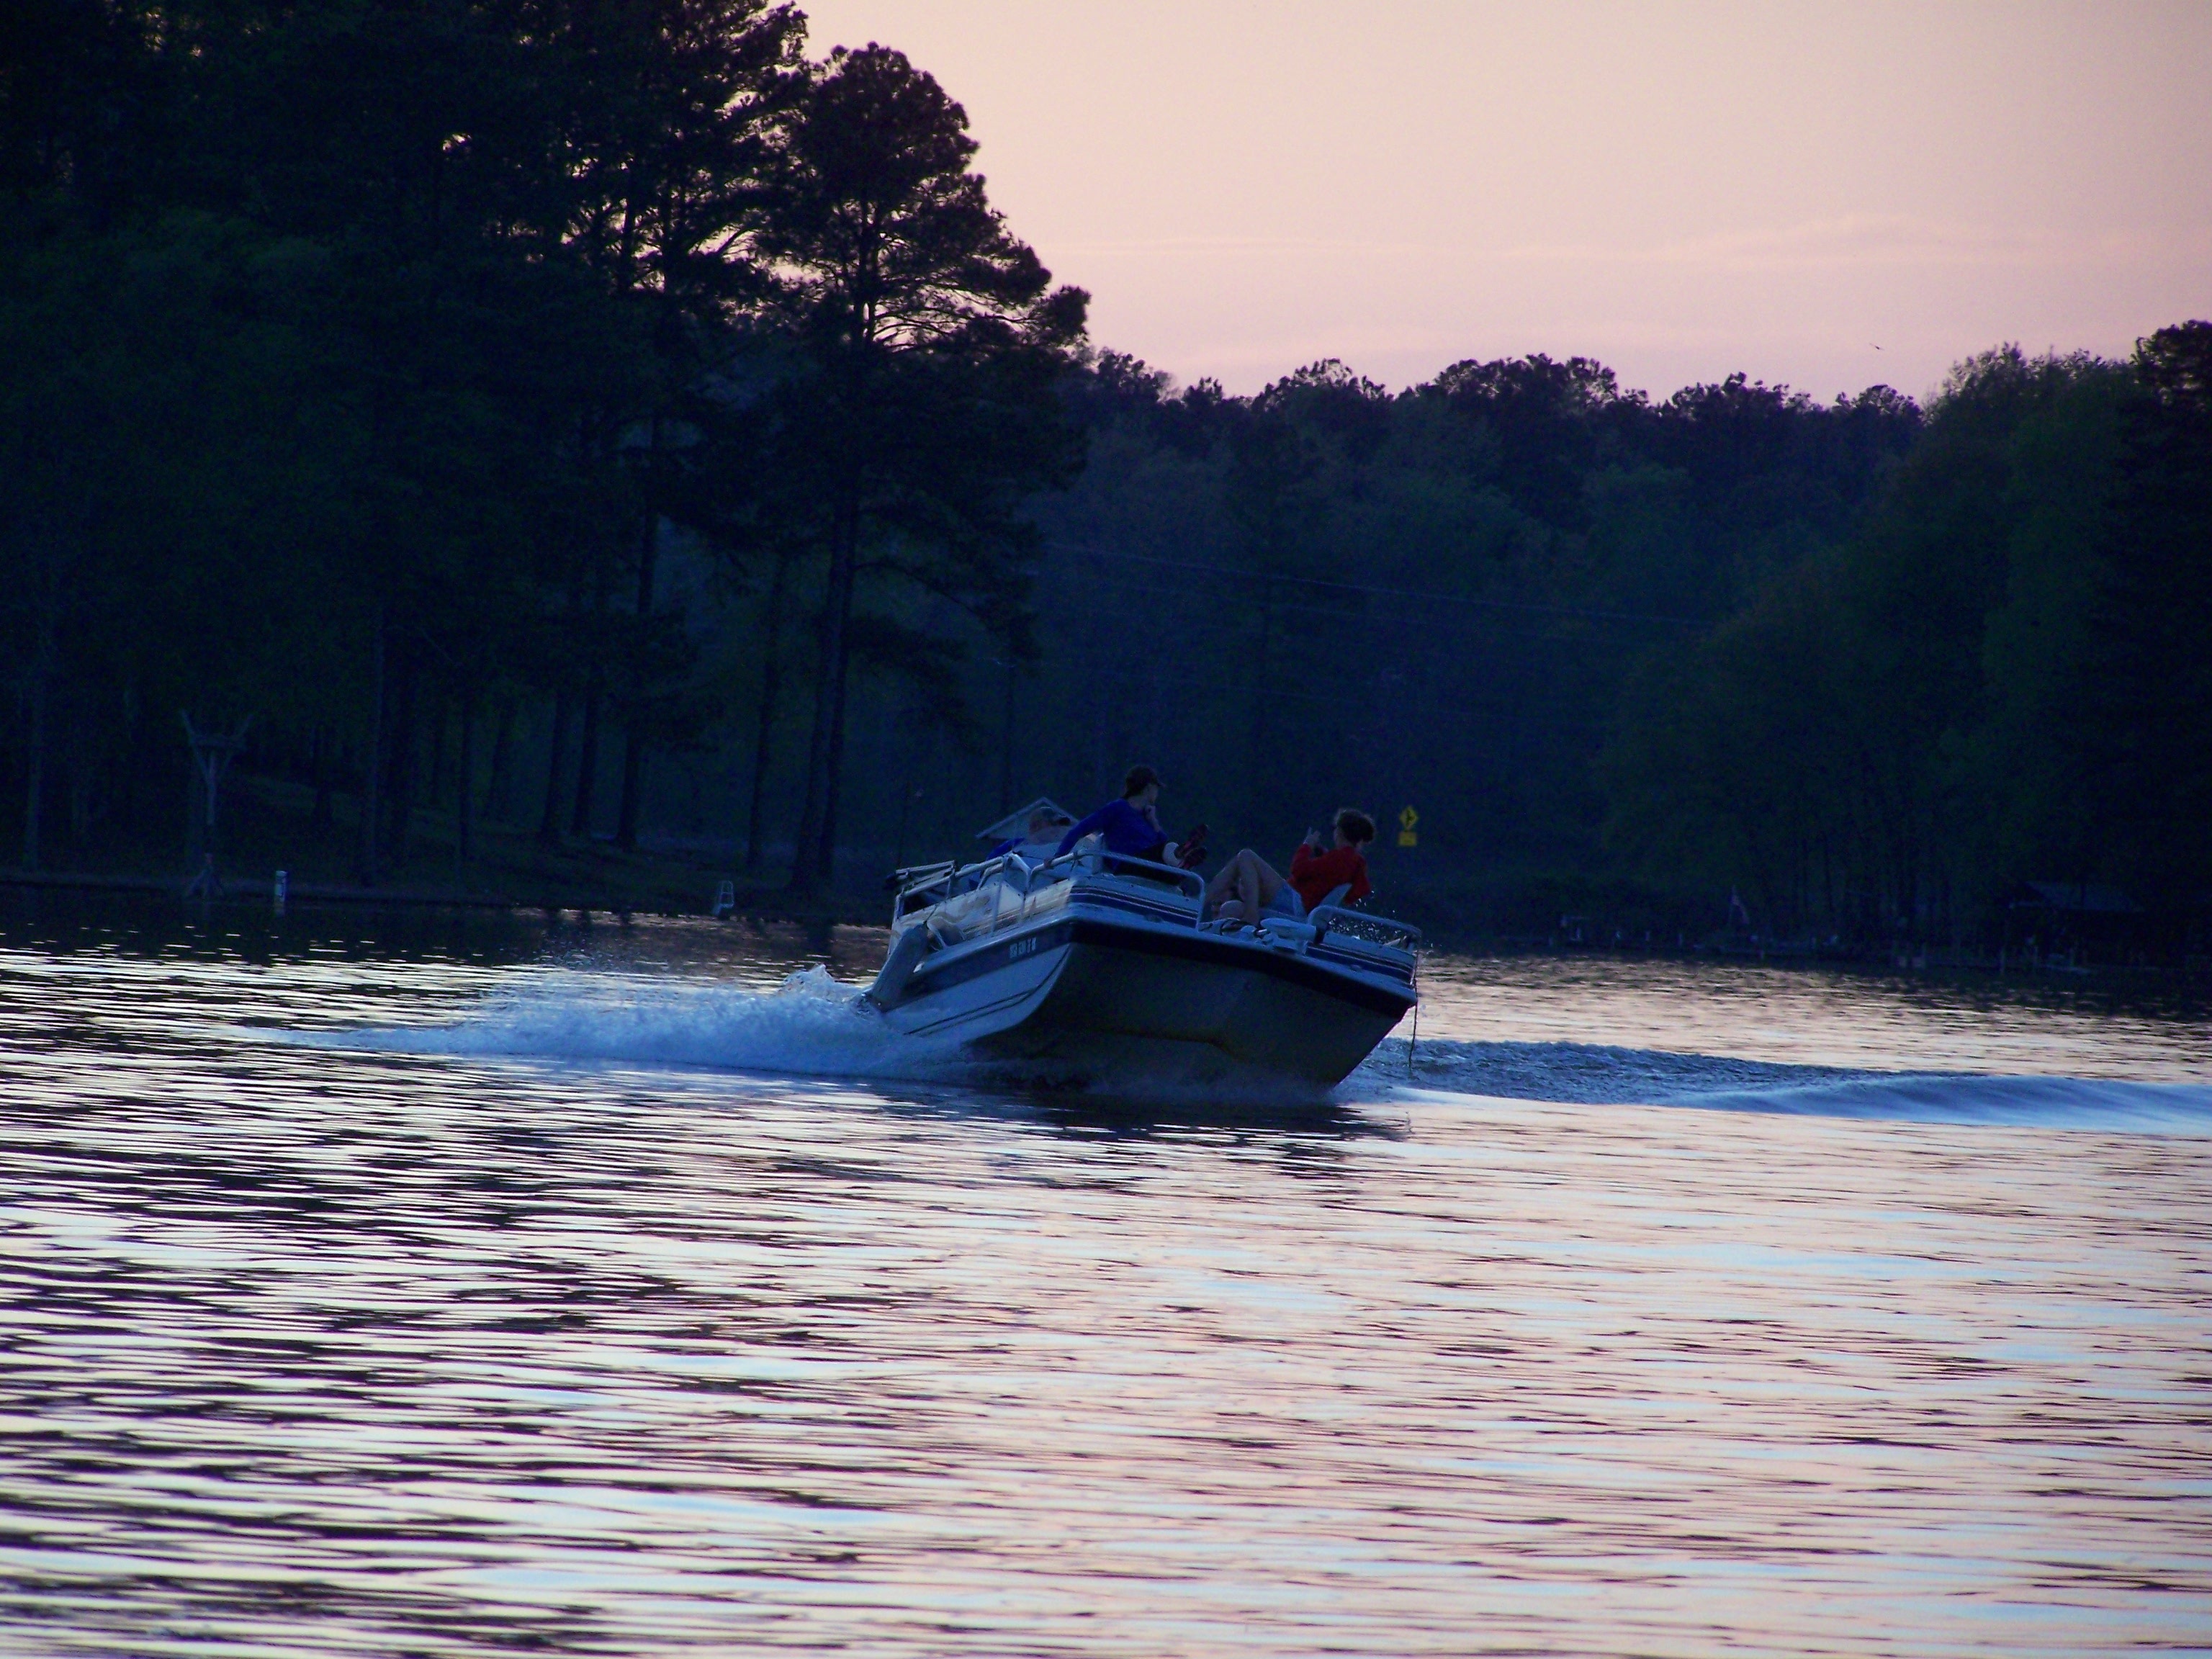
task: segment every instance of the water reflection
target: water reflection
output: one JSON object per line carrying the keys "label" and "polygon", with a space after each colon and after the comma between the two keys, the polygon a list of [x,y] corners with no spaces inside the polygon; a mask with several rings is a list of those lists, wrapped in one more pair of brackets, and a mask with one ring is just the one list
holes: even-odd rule
{"label": "water reflection", "polygon": [[[808,947],[696,928],[514,943],[116,944],[0,950],[0,1650],[140,1654],[760,1651],[837,1646],[872,1653],[2082,1652],[2199,1646],[2212,1621],[2212,1510],[2205,1501],[2212,1142],[2198,1135],[1720,1112],[1483,1094],[1393,1070],[1318,1108],[1036,1098],[954,1080],[722,1070],[651,1046],[740,1028],[727,981],[767,986],[807,963]],[[1881,1031],[1900,1030],[1956,1070],[2070,1012],[1887,1006],[1879,988],[1786,983],[1759,998],[1577,963],[1577,980],[1482,964],[1440,970],[1425,1024],[1447,1058],[1575,1040],[1666,1065],[1863,1066]],[[665,1014],[581,1056],[368,1047],[344,1034],[451,1027],[520,998],[527,1030],[605,1036],[590,1011],[658,994]],[[2144,1016],[2126,1051],[2186,1072],[2203,1031]],[[1636,1026],[1665,1005],[1675,1045]]]}
{"label": "water reflection", "polygon": [[2041,1074],[2202,1082],[2212,1076],[2212,1011],[2202,986],[2141,975],[2061,980],[2030,975],[1905,975],[1776,966],[1723,959],[1575,957],[1443,957],[1425,969],[1424,1032],[1440,1038],[1589,1044],[1816,1067]]}

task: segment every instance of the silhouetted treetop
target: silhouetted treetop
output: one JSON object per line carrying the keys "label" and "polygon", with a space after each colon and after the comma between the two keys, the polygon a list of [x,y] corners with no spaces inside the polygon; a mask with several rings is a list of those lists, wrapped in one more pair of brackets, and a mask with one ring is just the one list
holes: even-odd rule
{"label": "silhouetted treetop", "polygon": [[858,51],[834,51],[805,96],[793,106],[758,243],[765,258],[787,275],[784,307],[801,325],[847,346],[894,349],[951,343],[964,336],[1019,331],[1048,344],[1072,344],[1081,337],[1086,296],[1073,289],[1049,289],[1050,273],[988,204],[984,179],[969,170],[976,144],[967,134],[965,112],[900,52],[872,44]]}
{"label": "silhouetted treetop", "polygon": [[553,164],[573,193],[562,230],[618,287],[654,288],[681,303],[722,315],[761,296],[743,240],[757,227],[764,205],[762,185],[775,140],[775,116],[805,90],[803,17],[793,6],[760,0],[543,0],[544,22],[564,88]]}

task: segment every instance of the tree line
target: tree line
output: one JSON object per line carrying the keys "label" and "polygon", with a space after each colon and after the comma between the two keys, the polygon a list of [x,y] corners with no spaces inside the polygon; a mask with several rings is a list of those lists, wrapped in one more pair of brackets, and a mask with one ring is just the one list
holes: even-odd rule
{"label": "tree line", "polygon": [[468,855],[486,709],[497,772],[523,703],[548,704],[541,836],[550,842],[593,825],[605,751],[620,746],[615,840],[636,843],[650,756],[696,739],[703,718],[700,641],[661,581],[672,538],[720,595],[766,584],[815,636],[793,884],[826,886],[838,829],[854,662],[929,664],[896,610],[864,617],[855,596],[882,576],[957,608],[978,635],[1027,648],[1022,576],[1035,541],[1020,501],[1071,476],[1079,454],[1054,388],[1083,338],[1086,296],[1050,276],[989,205],[961,108],[898,52],[876,46],[807,59],[799,12],[750,0],[35,0],[0,24],[0,536],[23,718],[15,747],[27,865],[45,856],[49,801],[66,799],[70,833],[149,816],[177,771],[176,711],[261,717],[258,756],[313,775],[319,829],[350,793],[364,882],[404,859],[416,808],[452,739],[460,856]]}
{"label": "tree line", "polygon": [[1086,806],[1137,758],[1168,775],[1170,812],[1273,856],[1338,804],[1418,812],[1416,845],[1379,854],[1397,896],[1474,926],[1540,932],[1576,909],[1631,929],[1701,930],[1747,913],[1762,935],[1861,943],[1987,936],[2023,881],[2117,886],[2157,915],[2201,917],[2208,893],[2212,325],[2158,330],[2125,362],[1999,349],[1962,363],[1925,407],[1884,386],[1824,401],[1741,375],[1650,398],[1587,358],[1468,361],[1395,392],[1327,361],[1238,398],[1088,343],[1082,293],[1057,285],[990,205],[962,110],[926,72],[881,46],[809,57],[801,14],[757,0],[29,0],[0,21],[0,638],[15,707],[0,761],[27,865],[118,842],[173,842],[188,778],[178,718],[255,724],[243,768],[309,802],[297,827],[371,883],[501,836],[673,846],[811,895],[960,847],[997,811],[1041,790]]}
{"label": "tree line", "polygon": [[1048,672],[1038,685],[1056,775],[1100,775],[1109,755],[1149,744],[1212,781],[1212,810],[1282,842],[1337,798],[1420,809],[1415,850],[1383,849],[1396,879],[1496,928],[1547,933],[1575,910],[1627,937],[1738,929],[1844,950],[1996,940],[2025,887],[2121,890],[2138,943],[2180,949],[2212,902],[2212,325],[2195,321],[2152,332],[2127,362],[2000,348],[1960,363],[1926,407],[1881,385],[1826,402],[1738,376],[1651,399],[1587,359],[1465,362],[1395,394],[1330,362],[1309,367],[1243,400],[1106,353],[1093,358],[1077,397],[1093,436],[1083,477],[1045,502]]}

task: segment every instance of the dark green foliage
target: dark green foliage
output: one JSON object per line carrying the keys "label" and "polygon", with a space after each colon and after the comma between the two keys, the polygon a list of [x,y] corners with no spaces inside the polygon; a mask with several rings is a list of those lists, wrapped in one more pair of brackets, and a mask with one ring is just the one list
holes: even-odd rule
{"label": "dark green foliage", "polygon": [[1587,522],[1583,481],[1619,440],[1621,416],[1641,412],[1640,402],[1622,400],[1611,369],[1580,357],[1559,364],[1540,354],[1528,359],[1459,362],[1439,374],[1433,392],[1460,417],[1480,428],[1495,447],[1499,485],[1514,506],[1534,520],[1561,529],[1580,528]]}
{"label": "dark green foliage", "polygon": [[2186,366],[2200,324],[2147,339],[2131,367],[2081,356],[2029,359],[2010,347],[1961,364],[1929,412],[1925,432],[1839,540],[1760,581],[1747,608],[1701,639],[1686,658],[1644,668],[1600,768],[1611,796],[1610,839],[1652,877],[1740,886],[1770,933],[1951,940],[2000,935],[2008,899],[2027,882],[2118,884],[2152,909],[2146,939],[2201,907],[2207,865],[2204,638],[2208,523],[2201,371]]}
{"label": "dark green foliage", "polygon": [[2102,531],[2104,567],[2087,654],[2091,687],[2078,737],[2082,768],[2100,807],[2092,821],[2104,841],[2102,867],[2141,879],[2150,895],[2175,908],[2212,908],[2212,323],[2194,321],[2159,331],[2141,343],[2134,361],[2134,384],[2120,407],[2118,462]]}
{"label": "dark green foliage", "polygon": [[[2162,919],[2202,915],[2212,888],[2212,325],[2161,330],[2126,364],[1996,350],[1963,364],[1926,412],[1886,386],[1827,403],[1739,375],[1650,398],[1586,358],[1463,362],[1395,394],[1329,359],[1241,398],[1083,345],[1085,309],[991,209],[960,106],[899,53],[878,46],[807,62],[798,12],[756,0],[27,0],[0,10],[0,674],[13,701],[0,777],[24,861],[178,855],[187,784],[178,718],[258,720],[240,779],[313,791],[310,833],[364,877],[464,873],[487,809],[511,837],[742,840],[748,869],[788,860],[802,891],[958,844],[1019,791],[1093,805],[1135,758],[1163,768],[1170,813],[1276,858],[1341,804],[1376,811],[1384,890],[1430,916],[1543,933],[1552,910],[1602,911],[1598,929],[1718,927],[1736,890],[1760,933],[1869,943],[1996,935],[2023,881],[2118,884]],[[1392,846],[1391,818],[1419,809],[1419,847]]]}
{"label": "dark green foliage", "polygon": [[[1830,407],[1739,380],[1654,405],[1587,360],[1463,363],[1395,397],[1331,362],[1297,372],[1248,401],[1203,385],[1176,395],[1142,364],[1102,356],[1073,396],[1095,432],[1088,471],[1070,494],[1042,506],[1053,545],[1041,601],[1047,646],[1031,764],[1102,791],[1123,753],[1161,756],[1185,781],[1171,805],[1279,859],[1300,830],[1347,799],[1388,812],[1410,802],[1424,815],[1417,850],[1379,849],[1396,883],[1504,891],[1522,871],[1594,874],[1620,856],[1599,838],[1616,775],[1595,765],[1609,736],[1640,718],[1642,688],[1685,668],[1701,634],[1753,604],[1763,586],[1847,536],[1918,428],[1918,410],[1883,388]],[[1691,884],[1708,878],[1653,854],[1658,873]]]}
{"label": "dark green foliage", "polygon": [[[876,50],[806,65],[799,13],[753,0],[42,0],[0,23],[0,489],[8,655],[31,720],[12,748],[33,863],[58,769],[72,798],[135,819],[140,776],[180,781],[175,713],[258,712],[261,763],[313,771],[323,827],[332,787],[353,793],[363,878],[405,859],[418,805],[444,803],[466,859],[476,799],[477,716],[497,710],[499,799],[513,810],[514,735],[549,701],[560,710],[544,750],[547,834],[594,830],[602,741],[622,746],[617,839],[635,841],[652,750],[703,742],[729,700],[731,604],[765,559],[777,604],[842,617],[879,572],[973,611],[978,632],[1029,651],[1023,494],[1068,474],[1079,453],[1054,387],[1083,312],[990,212],[957,106],[896,54]],[[855,648],[868,665],[924,690],[942,725],[963,726],[957,646],[925,651],[910,605],[894,600],[863,619]],[[766,430],[732,421],[717,390],[743,382],[782,339]],[[808,843],[827,867],[838,768],[835,747],[807,775],[822,803]],[[839,733],[849,649],[826,654],[817,725]],[[771,659],[788,629],[766,617]]]}
{"label": "dark green foliage", "polygon": [[1961,365],[1928,414],[1886,386],[1826,404],[1738,376],[1653,403],[1586,360],[1462,363],[1395,398],[1325,362],[1243,400],[1171,389],[1139,363],[1103,356],[1073,395],[1095,437],[1085,479],[1045,510],[1055,547],[1044,584],[1046,769],[1104,787],[1123,752],[1163,756],[1188,780],[1189,811],[1271,852],[1336,798],[1421,808],[1420,848],[1380,850],[1395,882],[1466,893],[1497,926],[1520,925],[1514,895],[1642,881],[1644,913],[1721,925],[1738,890],[1762,935],[1858,943],[1996,938],[2023,881],[2118,884],[2177,917],[2203,904],[2206,788],[2204,337],[2194,324],[2148,339],[2132,366],[1998,350]]}

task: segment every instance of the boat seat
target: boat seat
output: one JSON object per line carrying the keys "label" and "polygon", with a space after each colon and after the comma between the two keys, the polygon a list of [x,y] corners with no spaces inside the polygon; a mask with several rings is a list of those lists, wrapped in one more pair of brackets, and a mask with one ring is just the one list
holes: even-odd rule
{"label": "boat seat", "polygon": [[[1341,906],[1349,892],[1351,883],[1347,882],[1339,884],[1324,896],[1319,903],[1310,908],[1308,914],[1329,907]],[[1316,941],[1326,934],[1329,918],[1315,925],[1314,938]]]}

